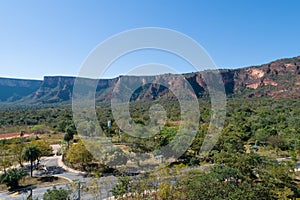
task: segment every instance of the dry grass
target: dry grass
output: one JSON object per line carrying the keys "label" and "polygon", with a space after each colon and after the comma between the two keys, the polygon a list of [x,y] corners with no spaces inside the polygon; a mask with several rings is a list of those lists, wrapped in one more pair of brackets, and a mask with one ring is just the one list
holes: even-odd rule
{"label": "dry grass", "polygon": [[61,144],[59,143],[63,140],[64,136],[64,133],[45,133],[47,134],[43,134],[37,135],[40,137],[38,138],[44,139],[47,143],[51,145],[52,144]]}

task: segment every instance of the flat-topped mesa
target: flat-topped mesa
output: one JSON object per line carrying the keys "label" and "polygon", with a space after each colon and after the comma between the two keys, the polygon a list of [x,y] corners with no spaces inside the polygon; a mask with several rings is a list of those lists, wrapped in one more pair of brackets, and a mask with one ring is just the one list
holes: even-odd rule
{"label": "flat-topped mesa", "polygon": [[[219,70],[221,76],[224,83],[225,90],[228,97],[242,97],[247,98],[268,96],[275,98],[285,97],[292,98],[300,98],[300,56],[292,58],[277,60],[264,65],[235,69],[225,69]],[[131,101],[151,101],[159,98],[166,99],[173,99],[174,96],[168,88],[181,87],[198,98],[209,97],[209,92],[207,88],[207,83],[202,73],[206,73],[208,79],[211,74],[209,70],[204,72],[197,72],[178,75],[169,74],[154,76],[120,76],[116,78],[95,80],[83,78],[88,88],[97,85],[96,94],[96,101],[99,102],[111,101],[113,91],[120,92],[121,97],[123,92],[132,92]],[[0,101],[3,103],[9,103],[13,102],[22,103],[47,103],[68,102],[72,101],[73,87],[77,77],[55,76],[45,76],[43,81],[37,80],[28,80],[4,78],[0,78]],[[117,83],[124,84],[121,91]],[[183,81],[180,77],[184,77],[187,82]],[[131,90],[135,87],[135,91]]]}
{"label": "flat-topped mesa", "polygon": [[45,76],[43,82],[42,86],[47,87],[53,87],[62,86],[66,85],[74,87],[73,86],[74,82],[76,78],[74,77],[58,76]]}

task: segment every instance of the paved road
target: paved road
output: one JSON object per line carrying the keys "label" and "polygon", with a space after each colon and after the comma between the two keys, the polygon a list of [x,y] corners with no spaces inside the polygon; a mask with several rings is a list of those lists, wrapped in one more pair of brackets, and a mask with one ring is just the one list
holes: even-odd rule
{"label": "paved road", "polygon": [[[116,183],[116,179],[112,181],[113,180],[108,180],[112,177],[108,178],[100,178],[99,182],[105,183],[109,183],[102,188],[99,188],[97,194],[99,198],[96,199],[104,199],[108,198],[112,196],[111,192],[108,192],[114,187],[112,186]],[[14,193],[7,192],[3,193],[0,193],[0,200],[8,200],[6,199],[13,200],[24,200],[28,197],[29,193],[30,192],[16,192]],[[37,188],[33,189],[33,199],[42,199],[44,194],[48,189],[52,189],[52,187],[44,187],[42,188]],[[82,191],[81,194],[81,199],[85,200],[94,199],[95,195]],[[70,188],[66,185],[58,185],[57,188],[61,188],[68,189]],[[77,192],[76,192],[71,195],[76,198],[77,196]]]}
{"label": "paved road", "polygon": [[[6,199],[15,200],[27,200],[25,199],[29,196],[29,192],[16,192],[12,193],[10,192],[6,192],[4,193],[0,193],[0,200],[8,200]],[[33,189],[33,198],[36,199],[36,198],[41,199],[43,198],[43,194],[49,189],[52,189],[52,187],[42,187],[44,188],[39,188]],[[66,188],[65,184],[60,186],[57,186],[57,188],[62,188],[60,187]]]}
{"label": "paved road", "polygon": [[[78,180],[84,184],[81,185],[88,185],[93,178],[86,177],[82,174],[68,171],[59,166],[58,162],[61,157],[55,156],[51,157],[45,157],[41,159],[40,165],[44,165],[47,170],[47,174],[49,174],[67,179],[71,182],[74,180]],[[102,177],[98,179],[99,184],[104,186],[98,188],[98,195],[100,195],[102,200],[103,199],[113,196],[110,191],[113,188],[117,181],[117,178],[113,176],[106,177]],[[29,192],[16,192],[14,193],[6,192],[4,193],[0,193],[0,200],[4,200],[8,199],[15,200],[24,200],[29,194]],[[48,189],[52,189],[52,187],[46,187],[40,188],[38,187],[33,189],[33,199],[39,198],[37,199],[42,199],[43,195]],[[81,197],[83,199],[92,199],[94,196],[83,191],[82,190]],[[57,188],[63,188],[68,189],[69,185],[58,185]],[[74,193],[73,196],[77,198],[77,193]],[[33,174],[38,175],[36,170]]]}

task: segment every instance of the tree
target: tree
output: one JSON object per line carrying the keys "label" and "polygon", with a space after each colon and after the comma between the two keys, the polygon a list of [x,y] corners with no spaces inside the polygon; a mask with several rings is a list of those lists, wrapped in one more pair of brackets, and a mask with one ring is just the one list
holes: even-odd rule
{"label": "tree", "polygon": [[65,200],[70,199],[67,197],[71,194],[71,190],[67,190],[62,188],[58,189],[54,186],[52,190],[48,189],[44,195],[43,198],[45,200]]}
{"label": "tree", "polygon": [[13,144],[12,145],[12,152],[14,155],[14,157],[18,162],[21,167],[23,167],[23,162],[22,164],[23,158],[23,151],[25,146],[24,142],[24,138],[22,137],[18,138],[16,138],[16,142]]}
{"label": "tree", "polygon": [[269,191],[261,184],[246,180],[236,182],[235,178],[234,169],[227,168],[226,166],[221,166],[221,168],[216,169],[208,173],[198,170],[191,171],[183,175],[183,176],[176,187],[174,191],[170,191],[173,192],[179,190],[190,200],[223,199],[229,200],[234,199],[244,199],[248,200],[253,199],[274,199],[271,195]]}
{"label": "tree", "polygon": [[27,175],[27,174],[24,169],[14,169],[16,168],[8,170],[6,173],[5,173],[0,176],[0,183],[4,183],[9,187],[12,189],[17,188],[19,185],[19,181]]}
{"label": "tree", "polygon": [[66,158],[66,160],[72,164],[80,164],[83,170],[84,169],[85,171],[85,166],[87,163],[92,161],[93,157],[91,153],[89,152],[81,141],[80,141],[76,144],[72,145],[72,146],[67,153]]}
{"label": "tree", "polygon": [[290,197],[294,195],[294,193],[290,188],[286,187],[282,188],[284,189],[278,188],[277,188],[273,191],[274,192],[278,199],[283,200],[287,200],[291,199]]}
{"label": "tree", "polygon": [[239,152],[241,153],[245,151],[244,144],[242,140],[238,137],[234,135],[226,135],[222,136],[216,145],[215,149],[218,149],[220,151],[222,150],[227,152],[234,153]]}
{"label": "tree", "polygon": [[30,142],[30,145],[33,145],[37,146],[40,151],[40,156],[50,156],[52,153],[52,148],[48,143],[47,144],[45,140],[32,140],[34,141]]}
{"label": "tree", "polygon": [[3,169],[4,173],[9,166],[13,165],[13,159],[11,155],[10,142],[9,140],[3,139],[5,140],[0,140],[0,165],[2,171]]}
{"label": "tree", "polygon": [[129,193],[129,189],[130,179],[128,176],[121,176],[119,177],[118,178],[118,182],[114,188],[112,190],[112,194],[116,197],[121,197],[125,194]]}
{"label": "tree", "polygon": [[70,142],[74,137],[72,133],[68,133],[68,131],[64,136],[64,141],[66,141],[68,145],[67,149],[68,148],[69,150],[69,144]]}
{"label": "tree", "polygon": [[32,145],[27,147],[26,148],[23,154],[23,158],[27,161],[30,161],[31,169],[31,176],[32,178],[33,166],[33,162],[39,158],[41,153],[39,149],[36,145]]}
{"label": "tree", "polygon": [[68,150],[69,148],[69,144],[72,139],[73,141],[74,135],[75,133],[76,135],[76,129],[74,125],[75,124],[71,125],[70,125],[65,128],[65,132],[66,132],[64,136],[64,142],[65,140],[68,144]]}
{"label": "tree", "polygon": [[64,120],[60,120],[57,124],[57,128],[56,126],[57,131],[64,132],[68,124],[68,121]]}
{"label": "tree", "polygon": [[287,145],[286,146],[286,142],[284,138],[278,135],[274,135],[270,136],[267,140],[270,145],[276,150],[280,149],[285,150]]}
{"label": "tree", "polygon": [[11,158],[8,153],[8,150],[6,149],[0,148],[1,152],[0,161],[0,165],[3,169],[4,173],[5,172],[7,168],[11,166],[13,162]]}
{"label": "tree", "polygon": [[69,134],[74,135],[77,133],[76,128],[74,124],[72,124],[70,125],[65,128],[65,132]]}

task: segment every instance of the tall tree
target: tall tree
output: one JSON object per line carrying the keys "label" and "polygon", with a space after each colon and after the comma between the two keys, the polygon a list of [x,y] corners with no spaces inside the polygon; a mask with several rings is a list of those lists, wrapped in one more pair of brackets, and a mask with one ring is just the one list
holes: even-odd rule
{"label": "tall tree", "polygon": [[68,148],[69,150],[69,145],[71,140],[73,140],[74,136],[75,133],[76,135],[76,129],[74,125],[70,125],[65,128],[65,132],[66,132],[64,136],[64,140],[68,143]]}
{"label": "tall tree", "polygon": [[39,149],[36,145],[32,145],[27,147],[26,148],[23,154],[23,156],[24,160],[29,161],[30,161],[31,169],[31,176],[32,178],[33,166],[33,162],[39,158],[41,153]]}
{"label": "tall tree", "polygon": [[67,148],[68,149],[69,149],[70,143],[70,142],[74,137],[75,136],[71,133],[67,133],[69,132],[65,133],[64,137],[64,141],[66,141],[68,145]]}
{"label": "tall tree", "polygon": [[23,158],[23,151],[25,146],[24,139],[23,137],[22,137],[14,139],[17,141],[13,144],[12,145],[12,152],[14,156],[14,157],[18,162],[21,167],[23,167],[23,162],[22,164]]}

